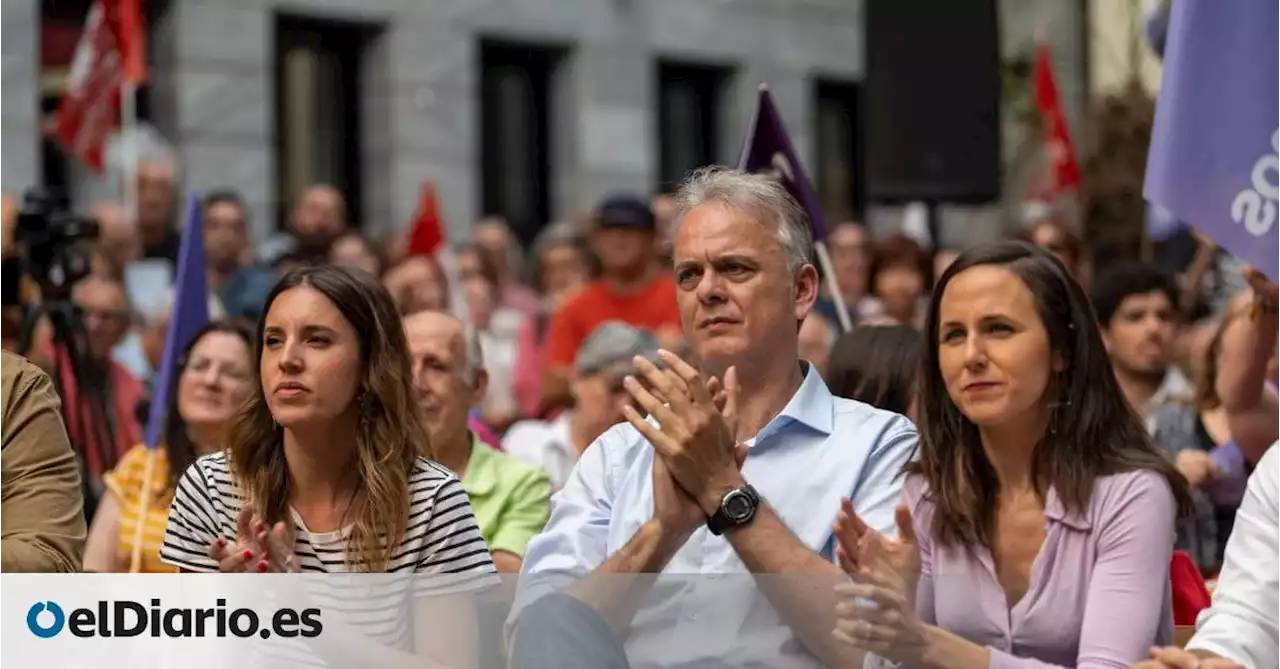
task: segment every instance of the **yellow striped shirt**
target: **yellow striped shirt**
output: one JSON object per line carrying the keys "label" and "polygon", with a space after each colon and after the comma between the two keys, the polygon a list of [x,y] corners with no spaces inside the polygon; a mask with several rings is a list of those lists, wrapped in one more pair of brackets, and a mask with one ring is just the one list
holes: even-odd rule
{"label": "yellow striped shirt", "polygon": [[114,469],[104,475],[104,483],[116,496],[120,505],[120,516],[118,526],[117,555],[122,571],[129,568],[137,530],[144,490],[151,496],[144,520],[140,572],[147,573],[173,573],[178,569],[160,561],[159,553],[166,529],[169,510],[173,497],[173,490],[168,488],[169,466],[163,447],[155,450],[155,461],[149,485],[143,486],[149,450],[140,444],[127,452]]}

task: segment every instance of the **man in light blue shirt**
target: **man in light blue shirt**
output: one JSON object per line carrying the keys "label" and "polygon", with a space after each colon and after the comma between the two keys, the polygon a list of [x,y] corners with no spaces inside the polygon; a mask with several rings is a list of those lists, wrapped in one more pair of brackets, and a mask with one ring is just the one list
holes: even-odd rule
{"label": "man in light blue shirt", "polygon": [[563,489],[553,498],[552,519],[527,549],[519,590],[507,625],[512,667],[862,666],[862,653],[833,642],[835,600],[830,587],[845,578],[832,558],[832,529],[843,497],[850,497],[859,515],[876,530],[892,536],[902,480],[900,468],[913,455],[917,432],[905,417],[832,396],[815,369],[798,358],[798,331],[819,293],[811,235],[805,214],[778,183],[765,177],[715,167],[694,174],[677,195],[673,256],[683,329],[702,372],[664,351],[664,370],[640,359],[626,387],[648,418],[627,407],[628,422],[611,428],[586,450]]}

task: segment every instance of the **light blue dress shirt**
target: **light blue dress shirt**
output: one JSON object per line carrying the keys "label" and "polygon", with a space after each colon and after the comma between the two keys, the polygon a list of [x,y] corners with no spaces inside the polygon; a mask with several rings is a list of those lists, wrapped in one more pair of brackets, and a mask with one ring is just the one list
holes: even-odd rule
{"label": "light blue dress shirt", "polygon": [[[843,498],[851,498],[858,512],[873,529],[895,536],[894,514],[905,478],[900,469],[915,454],[916,428],[903,416],[832,395],[818,373],[809,365],[803,383],[784,409],[752,439],[742,474],[801,542],[826,559],[832,559],[834,543],[832,531]],[[625,647],[632,667],[657,666],[820,667],[772,609],[726,538],[714,536],[705,527],[698,529],[668,565],[636,615]],[[586,449],[565,486],[552,497],[552,515],[543,532],[532,540],[525,554],[519,590],[508,622],[509,631],[523,609],[539,597],[567,585],[593,571],[631,539],[652,514],[652,446],[626,422],[610,429]]]}

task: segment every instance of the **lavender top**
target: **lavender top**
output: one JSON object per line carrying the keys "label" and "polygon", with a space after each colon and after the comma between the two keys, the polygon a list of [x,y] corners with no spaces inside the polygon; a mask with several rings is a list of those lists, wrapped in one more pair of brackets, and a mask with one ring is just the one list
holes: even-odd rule
{"label": "lavender top", "polygon": [[[1088,508],[1082,513],[1068,513],[1052,488],[1045,503],[1046,537],[1032,567],[1028,592],[1011,610],[1007,605],[1005,593],[999,583],[990,551],[983,547],[938,544],[929,538],[934,508],[922,479],[915,475],[906,482],[902,496],[912,514],[922,560],[922,572],[917,595],[917,612],[921,619],[990,649],[990,669],[1043,669],[1051,667],[1077,667],[1081,669],[1124,668],[1147,657],[1151,645],[1165,646],[1173,640],[1170,568],[1175,531],[1176,504],[1167,481],[1158,473],[1142,470],[1098,478]],[[869,654],[865,667],[890,667],[895,665]]]}

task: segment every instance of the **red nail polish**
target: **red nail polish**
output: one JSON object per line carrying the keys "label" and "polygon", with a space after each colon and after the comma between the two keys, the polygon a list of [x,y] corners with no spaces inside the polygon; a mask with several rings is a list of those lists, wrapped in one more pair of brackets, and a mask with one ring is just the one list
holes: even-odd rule
{"label": "red nail polish", "polygon": [[224,546],[225,545],[225,541],[222,537],[218,537],[215,542],[216,545],[220,548]]}
{"label": "red nail polish", "polygon": [[253,555],[253,551],[251,550],[246,550],[243,552],[243,556],[245,560],[249,560],[252,559]]}
{"label": "red nail polish", "polygon": [[258,572],[266,572],[268,568],[268,564],[264,561],[258,563]]}

